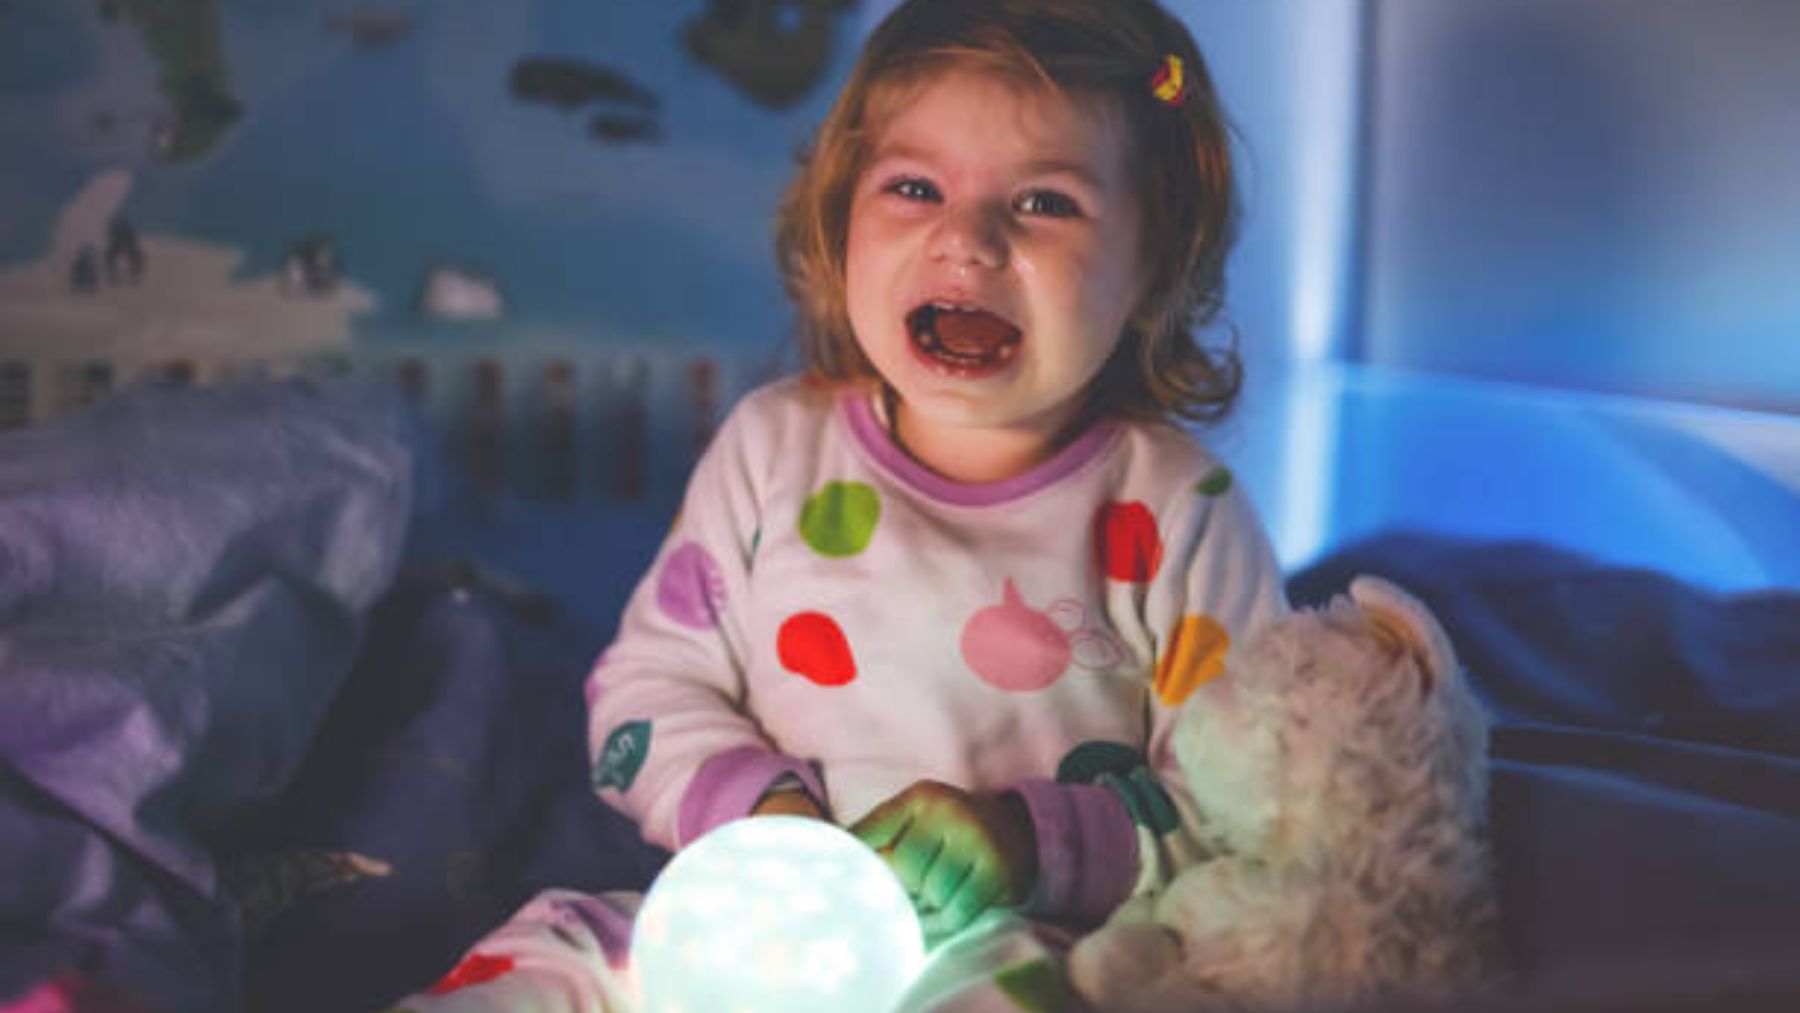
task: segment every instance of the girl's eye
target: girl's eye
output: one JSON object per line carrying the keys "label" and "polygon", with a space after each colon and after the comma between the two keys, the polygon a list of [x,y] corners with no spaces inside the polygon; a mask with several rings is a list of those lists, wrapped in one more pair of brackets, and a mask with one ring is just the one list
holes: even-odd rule
{"label": "girl's eye", "polygon": [[1081,213],[1081,209],[1074,199],[1060,192],[1044,190],[1033,190],[1020,195],[1015,201],[1015,209],[1024,214],[1061,218],[1078,217]]}
{"label": "girl's eye", "polygon": [[910,201],[936,201],[939,197],[937,189],[928,181],[914,177],[901,177],[890,182],[884,186],[883,191]]}

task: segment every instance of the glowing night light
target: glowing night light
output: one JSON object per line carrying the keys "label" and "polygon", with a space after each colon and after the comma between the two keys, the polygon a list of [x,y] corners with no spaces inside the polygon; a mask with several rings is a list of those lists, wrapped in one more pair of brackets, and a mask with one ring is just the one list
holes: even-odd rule
{"label": "glowing night light", "polygon": [[889,1010],[916,978],[926,961],[921,927],[902,886],[879,857],[849,833],[824,821],[787,816],[764,816],[727,823],[680,850],[650,888],[635,923],[630,951],[645,1013],[703,1013],[715,1010],[797,1013]]}

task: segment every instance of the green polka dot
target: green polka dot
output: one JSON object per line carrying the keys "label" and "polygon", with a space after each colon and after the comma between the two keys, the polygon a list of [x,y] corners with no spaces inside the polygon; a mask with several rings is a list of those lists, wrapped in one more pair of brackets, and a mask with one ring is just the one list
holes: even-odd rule
{"label": "green polka dot", "polygon": [[1209,497],[1216,497],[1224,495],[1232,487],[1234,480],[1232,472],[1228,468],[1220,466],[1214,470],[1197,484],[1196,490],[1203,495]]}
{"label": "green polka dot", "polygon": [[998,989],[1019,1008],[1034,1013],[1052,1013],[1079,1008],[1074,996],[1054,966],[1047,960],[1037,959],[1004,968],[996,973],[994,980]]}
{"label": "green polka dot", "polygon": [[872,538],[880,516],[880,499],[873,488],[861,482],[829,482],[807,500],[801,510],[798,526],[800,534],[809,546],[822,555],[837,558],[853,556],[866,549]]}
{"label": "green polka dot", "polygon": [[1166,792],[1147,769],[1140,767],[1126,776],[1110,773],[1101,776],[1096,783],[1113,791],[1125,805],[1134,823],[1157,834],[1166,834],[1175,830],[1179,824],[1179,816]]}
{"label": "green polka dot", "polygon": [[1070,751],[1059,763],[1056,775],[1057,782],[1080,784],[1094,783],[1105,773],[1124,775],[1143,764],[1137,751],[1129,746],[1119,742],[1095,740],[1082,743]]}
{"label": "green polka dot", "polygon": [[1061,783],[1096,784],[1111,790],[1125,805],[1134,823],[1159,834],[1165,834],[1177,828],[1179,816],[1168,796],[1137,751],[1119,742],[1095,740],[1083,743],[1067,753],[1058,766],[1056,778]]}

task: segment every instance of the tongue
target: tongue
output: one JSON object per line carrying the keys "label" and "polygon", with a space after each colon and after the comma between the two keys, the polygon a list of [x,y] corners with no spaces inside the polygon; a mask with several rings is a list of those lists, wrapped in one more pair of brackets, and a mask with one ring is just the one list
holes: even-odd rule
{"label": "tongue", "polygon": [[940,342],[950,351],[961,356],[984,357],[994,353],[1000,346],[1015,334],[1015,328],[1002,319],[988,312],[943,309],[936,312],[933,321],[933,331]]}

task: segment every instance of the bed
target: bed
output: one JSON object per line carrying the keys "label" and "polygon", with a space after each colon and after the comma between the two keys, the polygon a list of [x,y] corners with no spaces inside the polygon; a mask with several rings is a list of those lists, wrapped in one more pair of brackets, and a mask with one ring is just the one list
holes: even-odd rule
{"label": "bed", "polygon": [[[615,610],[664,529],[657,504],[587,511],[490,502],[479,520],[464,513],[435,436],[392,394],[355,384],[285,380],[199,390],[139,389],[34,428],[0,435],[0,756],[0,1007],[112,985],[156,1010],[372,1010],[435,979],[474,938],[541,887],[641,887],[665,859],[587,790],[580,687]],[[1537,1008],[1609,1008],[1628,999],[1680,1003],[1800,994],[1800,589],[1717,590],[1652,568],[1618,565],[1542,542],[1412,530],[1362,532],[1291,574],[1292,597],[1317,602],[1367,571],[1409,587],[1440,614],[1494,718],[1491,822],[1513,988],[1504,1002]],[[580,601],[519,567],[516,537],[582,560]]]}

